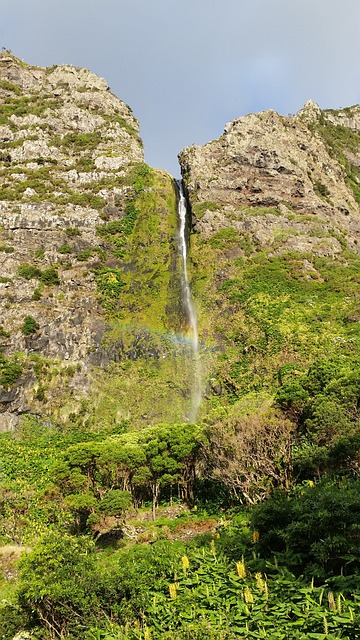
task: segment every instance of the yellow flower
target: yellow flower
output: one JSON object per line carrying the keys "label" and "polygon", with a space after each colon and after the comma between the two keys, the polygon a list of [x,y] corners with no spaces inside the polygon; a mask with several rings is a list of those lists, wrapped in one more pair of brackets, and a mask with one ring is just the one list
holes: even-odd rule
{"label": "yellow flower", "polygon": [[252,534],[252,541],[254,544],[259,542],[260,535],[259,532],[260,531],[254,530]]}
{"label": "yellow flower", "polygon": [[151,632],[149,628],[147,627],[146,626],[144,633],[144,640],[151,640]]}
{"label": "yellow flower", "polygon": [[186,574],[189,567],[190,566],[189,559],[185,554],[182,558],[181,563],[182,561],[182,567],[185,574]]}
{"label": "yellow flower", "polygon": [[323,619],[324,627],[324,634],[327,635],[328,635],[329,631],[328,624],[326,616],[325,615]]}
{"label": "yellow flower", "polygon": [[173,582],[172,584],[169,584],[169,592],[170,598],[174,600],[177,596],[177,591],[176,586]]}
{"label": "yellow flower", "polygon": [[328,594],[328,599],[329,609],[332,611],[336,611],[336,605],[333,592],[329,591]]}
{"label": "yellow flower", "polygon": [[255,576],[256,584],[259,590],[262,592],[265,590],[265,582],[262,576],[262,573],[258,572],[260,573],[255,573]]}
{"label": "yellow flower", "polygon": [[236,563],[236,572],[239,578],[245,578],[247,574],[246,573],[246,569],[244,559],[244,557],[242,557],[242,561]]}
{"label": "yellow flower", "polygon": [[337,608],[339,613],[341,613],[342,609],[341,596],[340,593],[337,598]]}
{"label": "yellow flower", "polygon": [[245,588],[243,594],[245,603],[248,604],[252,604],[254,601],[254,599],[250,588],[248,586],[246,587]]}

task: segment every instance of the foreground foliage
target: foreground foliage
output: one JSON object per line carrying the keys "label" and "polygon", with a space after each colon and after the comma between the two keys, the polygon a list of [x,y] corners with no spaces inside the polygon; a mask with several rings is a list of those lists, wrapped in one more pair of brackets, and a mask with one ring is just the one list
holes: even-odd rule
{"label": "foreground foliage", "polygon": [[[90,640],[140,639],[191,638],[269,638],[276,639],[325,638],[356,639],[360,621],[360,597],[346,596],[325,587],[315,587],[313,582],[296,577],[283,566],[250,558],[250,543],[243,532],[242,542],[249,557],[248,561],[239,555],[236,561],[228,550],[230,540],[239,548],[240,530],[235,529],[217,535],[210,543],[193,544],[158,542],[151,546],[137,546],[110,554],[96,554],[94,544],[87,539],[49,534],[20,561],[20,576],[14,604],[1,606],[6,621],[11,609],[15,615],[11,632],[17,631],[19,622],[33,631],[35,637],[58,638],[86,638]],[[1,637],[8,638],[9,628],[0,626]],[[262,562],[263,572],[258,566]]]}

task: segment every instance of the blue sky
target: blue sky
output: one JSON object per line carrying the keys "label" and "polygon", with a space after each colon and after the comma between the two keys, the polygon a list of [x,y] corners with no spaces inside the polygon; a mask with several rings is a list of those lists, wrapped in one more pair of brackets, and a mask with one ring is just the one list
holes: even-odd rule
{"label": "blue sky", "polygon": [[0,47],[6,47],[28,63],[44,66],[65,63],[86,67],[106,78],[113,92],[130,105],[140,122],[147,163],[178,175],[177,152],[191,143],[202,144],[221,135],[226,122],[247,113],[272,108],[283,114],[296,112],[309,97],[318,102],[322,108],[338,108],[360,102],[360,2],[354,0],[100,0],[0,0]]}

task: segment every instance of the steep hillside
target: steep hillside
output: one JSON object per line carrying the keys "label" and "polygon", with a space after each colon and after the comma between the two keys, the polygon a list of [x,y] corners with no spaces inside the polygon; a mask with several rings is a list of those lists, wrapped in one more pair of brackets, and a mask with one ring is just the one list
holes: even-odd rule
{"label": "steep hillside", "polygon": [[[177,261],[177,240],[176,197],[172,177],[145,166],[138,124],[129,107],[111,93],[105,81],[89,71],[66,65],[48,68],[32,67],[8,54],[0,55],[0,257],[1,263],[0,286],[1,305],[0,430],[15,427],[24,413],[51,421],[113,427],[129,419],[146,423],[164,419],[181,418],[186,410],[186,375],[180,380],[177,371],[186,369],[184,350],[174,336],[182,324]],[[152,397],[157,394],[159,401],[155,406]]]}
{"label": "steep hillside", "polygon": [[322,111],[310,101],[293,117],[283,117],[272,111],[245,116],[227,124],[223,136],[201,147],[188,147],[180,153],[179,158],[191,205],[193,233],[191,238],[192,286],[198,306],[204,368],[209,370],[206,392],[207,405],[204,409],[219,417],[225,409],[234,415],[256,411],[269,405],[285,379],[298,380],[310,365],[325,358],[338,358],[341,363],[355,362],[359,347],[360,153],[360,108],[356,106],[338,111]]}

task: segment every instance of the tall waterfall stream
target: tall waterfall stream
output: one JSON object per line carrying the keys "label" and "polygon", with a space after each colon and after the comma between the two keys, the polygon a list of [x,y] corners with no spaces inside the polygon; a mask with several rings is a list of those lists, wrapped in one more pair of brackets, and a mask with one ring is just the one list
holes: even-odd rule
{"label": "tall waterfall stream", "polygon": [[182,300],[187,317],[187,321],[191,339],[193,370],[193,382],[191,390],[191,402],[189,414],[189,422],[195,422],[202,398],[202,378],[198,335],[197,316],[191,294],[187,268],[187,244],[186,233],[187,211],[187,204],[182,181],[177,181],[179,197],[178,202],[178,212],[180,224],[179,231],[179,252],[182,258]]}

